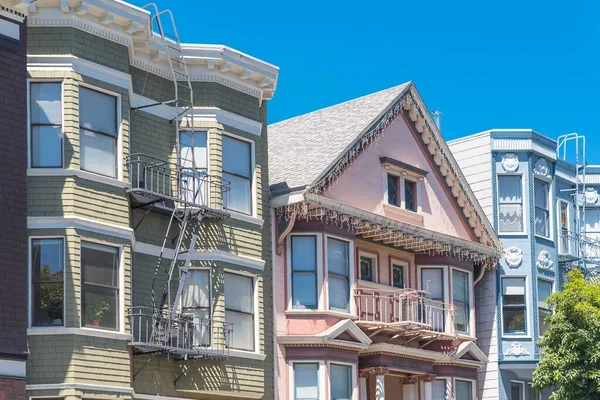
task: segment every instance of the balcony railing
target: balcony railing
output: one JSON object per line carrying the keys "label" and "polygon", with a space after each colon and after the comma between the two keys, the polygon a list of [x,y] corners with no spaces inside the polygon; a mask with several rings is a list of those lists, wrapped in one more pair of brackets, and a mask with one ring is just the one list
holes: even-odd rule
{"label": "balcony railing", "polygon": [[171,200],[178,203],[205,209],[222,210],[230,190],[230,183],[217,176],[207,174],[206,170],[201,168],[192,168],[193,164],[190,160],[181,159],[179,165],[144,154],[136,153],[127,156],[127,163],[131,186],[129,190],[133,207],[140,207],[167,200]]}
{"label": "balcony railing", "polygon": [[359,325],[377,327],[390,330],[421,330],[449,334],[454,334],[454,306],[427,298],[427,292],[410,289],[402,289],[386,291],[368,288],[358,288],[354,291]]}
{"label": "balcony railing", "polygon": [[160,313],[153,309],[145,307],[135,307],[130,310],[129,317],[132,336],[132,341],[128,344],[139,353],[163,352],[171,354],[181,358],[212,358],[221,359],[229,357],[229,349],[233,333],[232,325],[225,323],[216,323],[211,319],[200,318],[192,313],[175,314],[171,321],[167,313]]}
{"label": "balcony railing", "polygon": [[584,234],[564,231],[560,233],[559,252],[559,258],[564,261],[572,261],[578,259],[594,263],[600,263],[600,241],[597,239]]}

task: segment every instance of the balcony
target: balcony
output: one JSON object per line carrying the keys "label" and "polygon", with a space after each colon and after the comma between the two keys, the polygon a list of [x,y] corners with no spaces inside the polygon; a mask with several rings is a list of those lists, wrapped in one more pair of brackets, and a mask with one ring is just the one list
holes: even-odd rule
{"label": "balcony", "polygon": [[445,303],[427,298],[428,292],[411,289],[382,290],[371,288],[356,288],[354,294],[358,319],[356,322],[358,326],[369,331],[386,332],[402,336],[404,332],[408,336],[428,336],[432,337],[445,336],[452,336],[454,332],[454,306]]}
{"label": "balcony", "polygon": [[153,309],[145,307],[135,307],[130,310],[129,318],[132,335],[132,340],[128,344],[137,354],[148,353],[165,353],[180,359],[200,358],[221,359],[229,358],[229,347],[233,332],[232,325],[224,323],[216,323],[211,319],[200,318],[193,313],[185,314],[177,313],[171,321],[167,313],[160,313]]}
{"label": "balcony", "polygon": [[563,231],[560,235],[559,250],[559,261],[564,262],[578,261],[581,260],[589,263],[600,264],[600,241],[597,239],[584,234]]}
{"label": "balcony", "polygon": [[127,192],[130,198],[132,208],[149,208],[163,202],[159,208],[165,209],[170,213],[174,207],[190,207],[204,213],[206,218],[227,218],[229,215],[222,205],[226,203],[230,187],[230,183],[217,176],[207,174],[205,170],[191,168],[192,162],[188,160],[183,160],[178,164],[159,159],[145,154],[137,153],[128,156],[126,160],[129,173],[131,187]]}

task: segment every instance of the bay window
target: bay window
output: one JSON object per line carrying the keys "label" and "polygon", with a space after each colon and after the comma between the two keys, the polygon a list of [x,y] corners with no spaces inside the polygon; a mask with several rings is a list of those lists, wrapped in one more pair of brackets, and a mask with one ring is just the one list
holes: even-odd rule
{"label": "bay window", "polygon": [[455,308],[456,315],[455,316],[455,329],[457,333],[470,334],[470,290],[469,277],[469,273],[454,269],[452,271],[452,284],[453,304]]}
{"label": "bay window", "polygon": [[468,381],[456,379],[455,382],[455,400],[474,400],[474,390],[472,381]]}
{"label": "bay window", "polygon": [[499,216],[499,232],[510,233],[517,233],[524,232],[523,215],[522,175],[498,175],[498,182]]}
{"label": "bay window", "polygon": [[117,109],[117,98],[91,89],[80,87],[79,92],[80,147],[80,169],[111,177],[117,177],[117,136],[118,132]]}
{"label": "bay window", "polygon": [[521,277],[502,277],[502,303],[503,325],[503,334],[526,334],[526,307],[525,284],[525,278]]}
{"label": "bay window", "polygon": [[64,243],[63,239],[33,239],[31,242],[31,302],[32,306],[31,315],[31,322],[32,326],[63,326],[64,322]]}
{"label": "bay window", "polygon": [[349,365],[335,364],[331,363],[329,367],[329,372],[331,392],[330,396],[331,400],[348,400],[352,398],[353,383],[352,380],[352,367]]}
{"label": "bay window", "polygon": [[182,298],[182,311],[186,314],[192,314],[194,317],[195,328],[194,337],[194,345],[206,347],[210,346],[211,336],[211,303],[210,274],[210,270],[189,270],[186,280]]}
{"label": "bay window", "polygon": [[254,278],[248,276],[231,273],[225,273],[224,283],[225,289],[225,322],[233,325],[233,334],[230,343],[230,348],[240,350],[255,351],[255,318],[254,295]]}
{"label": "bay window", "polygon": [[329,309],[337,311],[350,312],[350,289],[349,242],[329,237],[327,239],[327,256],[329,295]]}
{"label": "bay window", "polygon": [[224,204],[226,209],[246,214],[252,214],[252,159],[251,155],[252,147],[250,143],[227,136],[223,136],[222,150],[223,164],[223,179],[229,186],[229,192],[225,194]]}
{"label": "bay window", "polygon": [[319,400],[319,379],[318,375],[319,371],[319,363],[293,363],[294,379],[294,400]]}
{"label": "bay window", "polygon": [[548,323],[545,323],[545,319],[551,312],[550,308],[546,302],[547,298],[552,294],[553,289],[553,283],[547,280],[539,279],[538,282],[538,318],[539,336],[543,336],[549,327]]}
{"label": "bay window", "polygon": [[186,201],[201,205],[209,205],[207,196],[208,189],[206,180],[207,170],[207,132],[187,132],[183,131],[180,136],[180,149],[181,185],[180,189],[182,198]]}
{"label": "bay window", "polygon": [[535,216],[535,234],[548,238],[550,237],[549,214],[550,216],[549,207],[549,184],[546,182],[538,179],[534,179]]}
{"label": "bay window", "polygon": [[292,308],[297,309],[314,309],[318,308],[317,284],[317,237],[314,235],[301,236],[291,236],[291,276]]}
{"label": "bay window", "polygon": [[81,288],[82,308],[82,326],[118,330],[119,306],[119,252],[118,248],[86,242],[82,242],[81,251],[82,284]]}
{"label": "bay window", "polygon": [[30,129],[31,167],[36,168],[58,168],[62,167],[63,150],[62,127],[62,109],[61,82],[35,82],[30,84],[30,105],[29,109],[30,117]]}

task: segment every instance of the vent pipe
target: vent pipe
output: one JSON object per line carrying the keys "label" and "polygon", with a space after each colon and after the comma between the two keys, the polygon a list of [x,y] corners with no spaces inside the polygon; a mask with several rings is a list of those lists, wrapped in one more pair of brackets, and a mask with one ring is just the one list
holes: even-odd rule
{"label": "vent pipe", "polygon": [[444,114],[439,111],[435,110],[432,113],[434,121],[439,131],[441,132],[441,116]]}

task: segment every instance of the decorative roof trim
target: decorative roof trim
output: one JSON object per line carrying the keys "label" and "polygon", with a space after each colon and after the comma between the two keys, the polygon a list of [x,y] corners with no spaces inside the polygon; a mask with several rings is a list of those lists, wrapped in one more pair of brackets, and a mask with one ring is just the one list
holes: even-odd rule
{"label": "decorative roof trim", "polygon": [[430,172],[422,169],[389,157],[380,157],[380,161],[382,165],[389,165],[404,170],[408,171],[420,176],[426,176]]}
{"label": "decorative roof trim", "polygon": [[[386,343],[379,343],[375,344],[371,344],[366,350],[361,351],[360,357],[375,354],[388,354],[394,356],[399,356],[405,358],[410,358],[433,362],[436,365],[455,365],[465,367],[478,368],[484,365],[487,359],[481,361],[467,360],[460,359],[456,354],[452,354],[417,348],[408,347]],[[475,347],[469,346],[470,350],[476,353],[478,352],[474,349],[478,347],[472,342],[470,342]]]}

